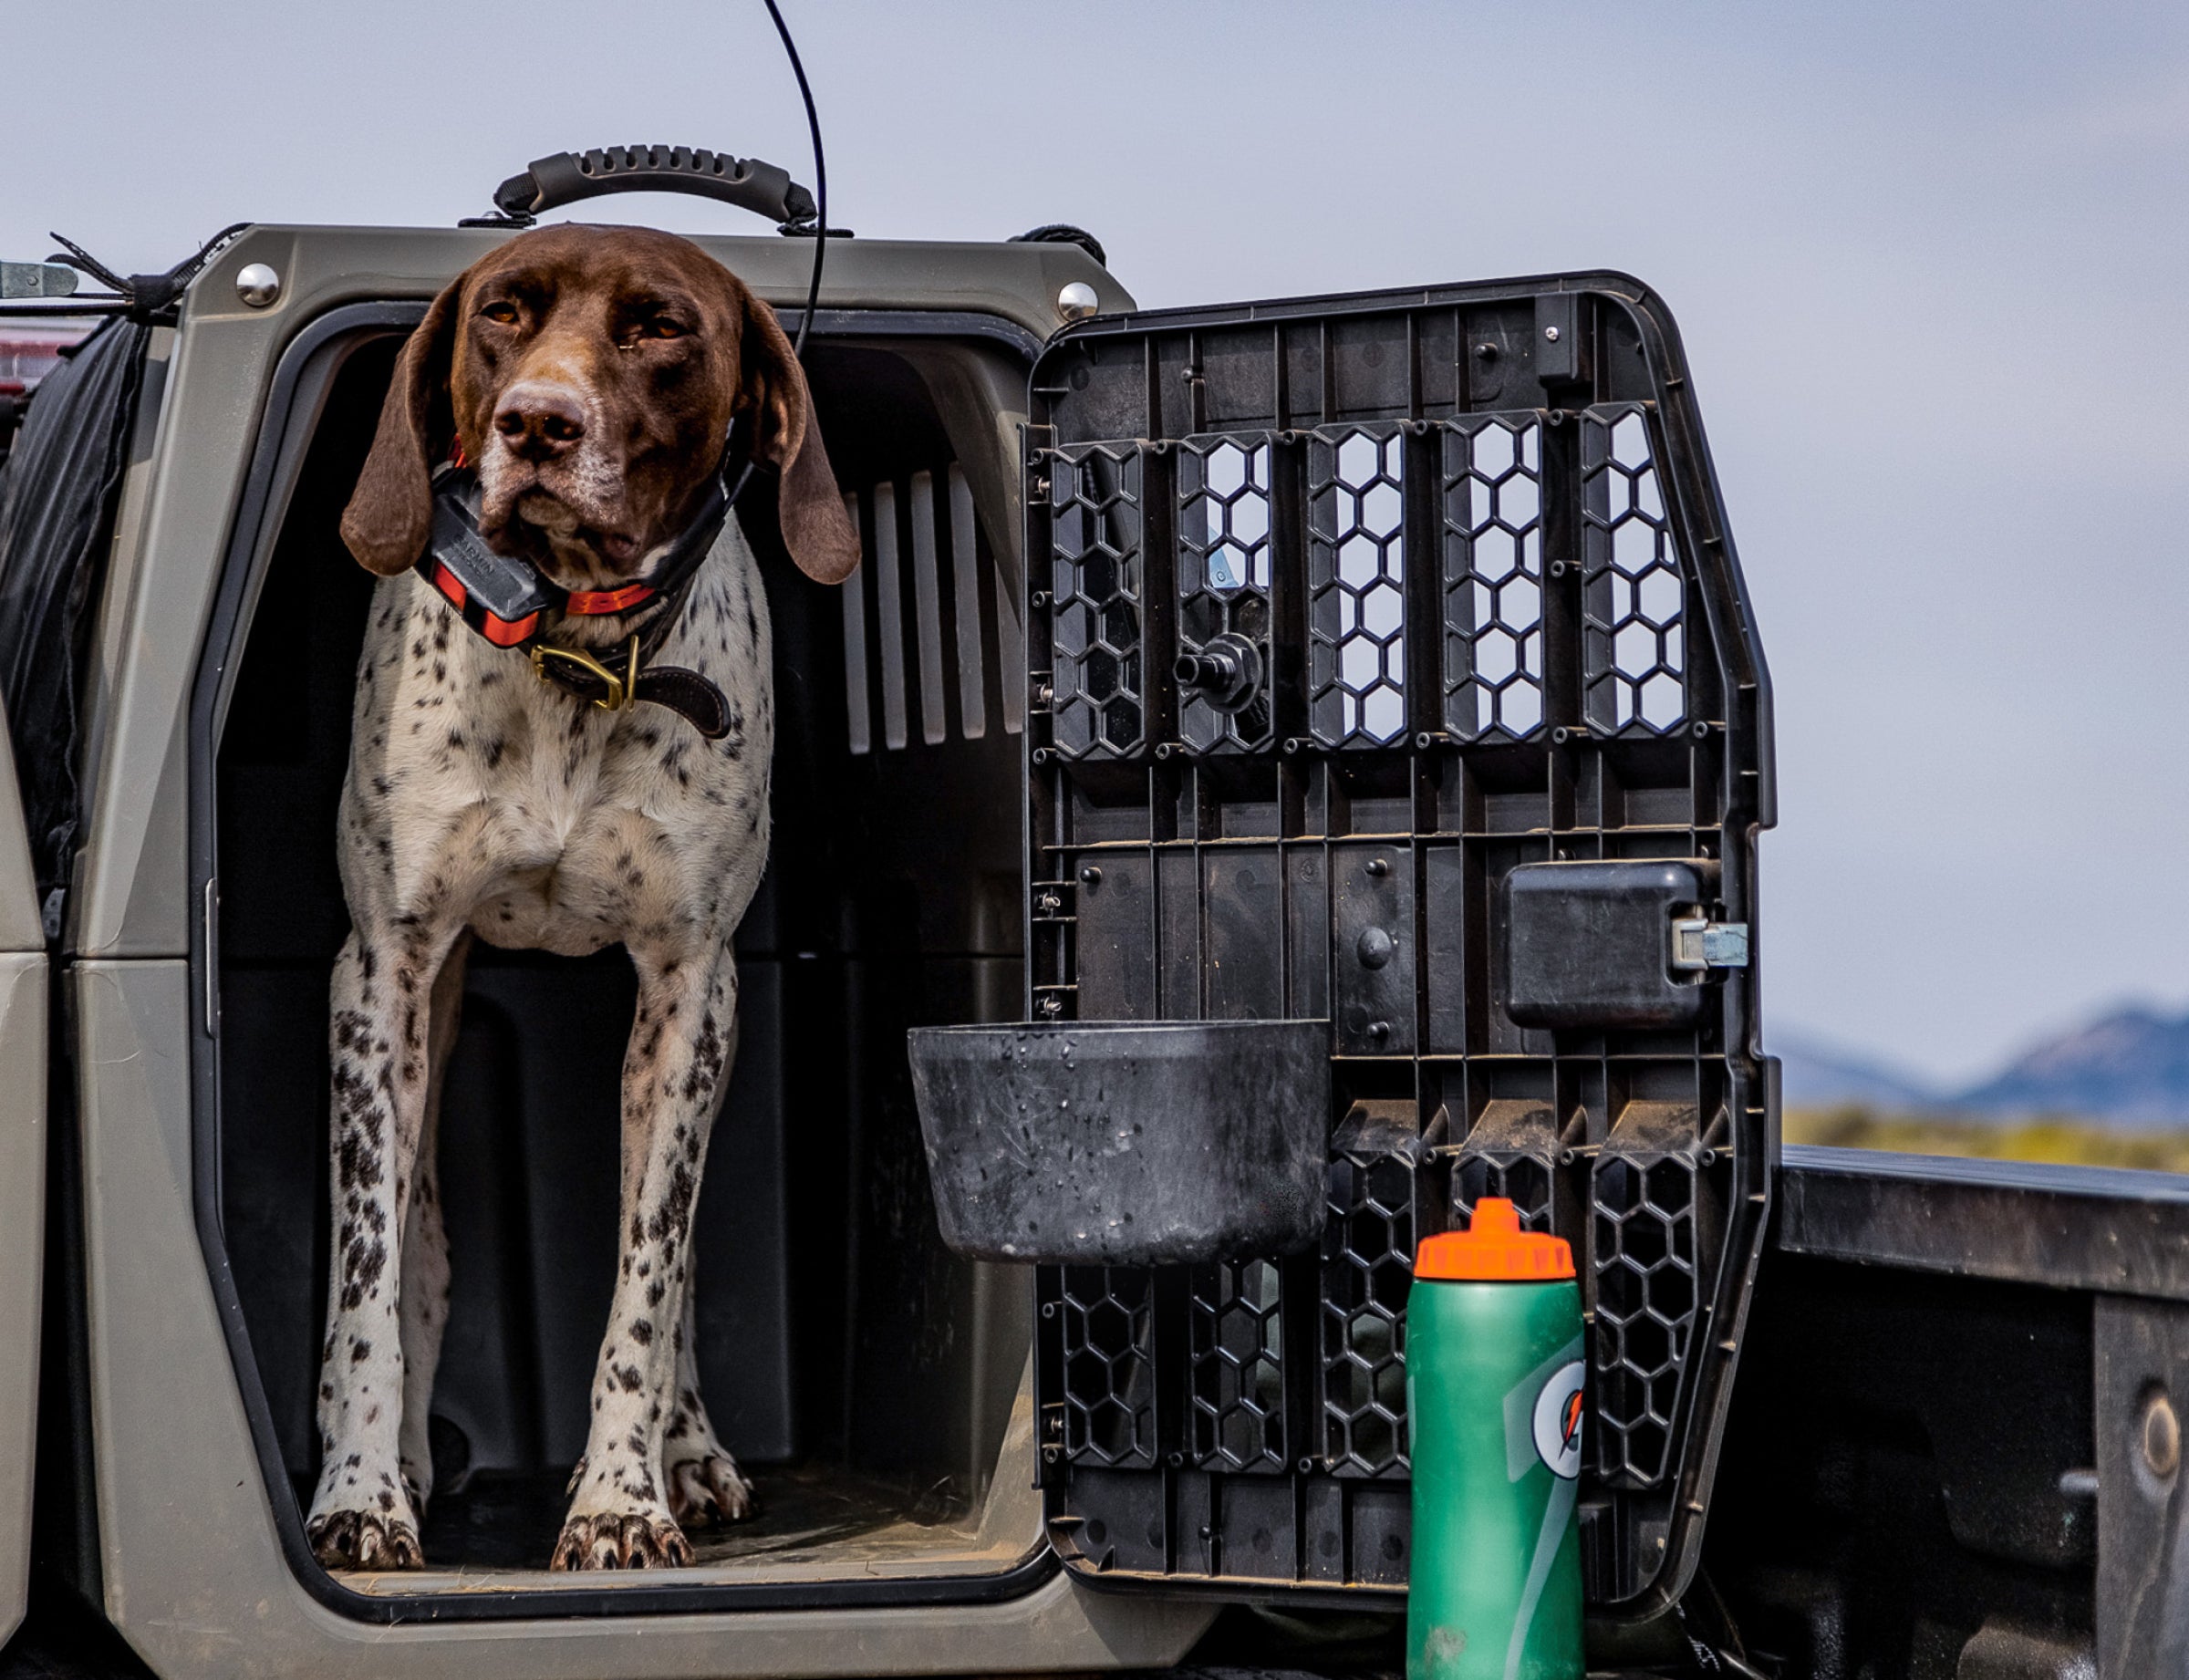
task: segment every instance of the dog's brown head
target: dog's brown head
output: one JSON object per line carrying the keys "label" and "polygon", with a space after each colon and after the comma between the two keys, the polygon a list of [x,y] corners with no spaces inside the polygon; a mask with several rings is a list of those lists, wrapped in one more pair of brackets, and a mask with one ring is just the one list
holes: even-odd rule
{"label": "dog's brown head", "polygon": [[480,474],[482,533],[498,551],[532,557],[555,582],[571,589],[610,589],[645,576],[648,555],[689,523],[722,457],[732,420],[748,416],[754,455],[780,472],[780,524],[787,551],[808,576],[835,584],[858,565],[858,544],[829,465],[804,374],[773,311],[690,241],[652,230],[566,225],[523,233],[480,260],[442,291],[402,350],[367,461],[340,524],[345,544],[368,570],[391,576],[417,562],[431,525],[431,472],[454,437]]}

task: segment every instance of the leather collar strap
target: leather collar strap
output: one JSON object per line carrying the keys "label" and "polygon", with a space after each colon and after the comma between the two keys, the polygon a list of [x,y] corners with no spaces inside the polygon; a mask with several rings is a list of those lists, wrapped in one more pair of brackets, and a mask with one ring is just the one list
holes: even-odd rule
{"label": "leather collar strap", "polygon": [[727,700],[718,687],[696,672],[680,668],[646,665],[640,637],[633,635],[622,649],[605,649],[597,654],[536,642],[532,647],[533,667],[541,679],[574,697],[609,710],[627,710],[641,702],[661,705],[685,718],[710,741],[728,735],[731,722]]}
{"label": "leather collar strap", "polygon": [[[717,687],[696,672],[647,664],[678,618],[685,589],[711,549],[749,474],[741,475],[733,492],[718,472],[695,518],[659,555],[647,579],[613,591],[566,592],[543,576],[530,560],[493,551],[477,530],[475,476],[459,455],[435,473],[432,536],[415,568],[475,632],[498,648],[530,650],[535,673],[565,692],[609,710],[626,710],[641,700],[676,710],[711,741],[729,732],[728,704]],[[642,611],[648,622],[622,649],[596,654],[550,643],[546,634],[565,617],[617,615]]]}

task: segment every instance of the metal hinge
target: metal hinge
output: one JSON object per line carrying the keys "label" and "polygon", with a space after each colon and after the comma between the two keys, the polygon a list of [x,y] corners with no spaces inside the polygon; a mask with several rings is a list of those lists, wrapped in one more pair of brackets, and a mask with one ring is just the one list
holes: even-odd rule
{"label": "metal hinge", "polygon": [[1749,928],[1746,923],[1714,923],[1700,918],[1675,919],[1672,925],[1673,939],[1671,966],[1676,971],[1696,971],[1714,969],[1745,969],[1749,963]]}

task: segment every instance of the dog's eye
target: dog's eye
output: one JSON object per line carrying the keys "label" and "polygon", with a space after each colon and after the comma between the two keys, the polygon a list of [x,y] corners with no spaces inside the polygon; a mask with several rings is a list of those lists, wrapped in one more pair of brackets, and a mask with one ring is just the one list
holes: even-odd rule
{"label": "dog's eye", "polygon": [[519,319],[519,313],[515,304],[503,300],[499,300],[485,305],[480,312],[484,318],[503,325],[514,324]]}
{"label": "dog's eye", "polygon": [[641,328],[641,336],[665,339],[671,339],[686,336],[686,329],[675,320],[657,316],[647,321]]}

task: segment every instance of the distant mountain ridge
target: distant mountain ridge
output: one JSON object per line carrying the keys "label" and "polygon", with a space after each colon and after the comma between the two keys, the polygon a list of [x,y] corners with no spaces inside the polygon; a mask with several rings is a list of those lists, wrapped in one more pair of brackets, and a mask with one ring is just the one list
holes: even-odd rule
{"label": "distant mountain ridge", "polygon": [[1768,1033],[1768,1048],[1782,1060],[1785,1100],[1790,1106],[1815,1108],[1856,1104],[1884,1110],[1970,1115],[2004,1119],[2045,1115],[2068,1115],[2124,1127],[2154,1128],[2189,1125],[2189,1013],[2173,1016],[2133,1005],[2038,1042],[1992,1074],[1959,1090],[1944,1090],[1891,1063],[1800,1033]]}
{"label": "distant mountain ridge", "polygon": [[2169,1018],[2141,1008],[2129,1008],[2036,1045],[1997,1074],[1957,1095],[1956,1105],[1992,1115],[2072,1114],[2125,1125],[2151,1126],[2189,1124],[2189,1015]]}
{"label": "distant mountain ridge", "polygon": [[1890,1110],[1926,1110],[1940,1105],[1941,1094],[1919,1077],[1887,1062],[1796,1030],[1784,1032],[1766,1026],[1766,1051],[1780,1059],[1784,1101],[1790,1106],[1810,1108],[1858,1104]]}

